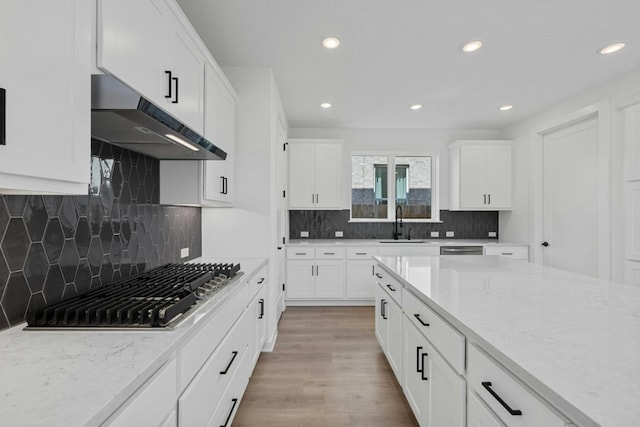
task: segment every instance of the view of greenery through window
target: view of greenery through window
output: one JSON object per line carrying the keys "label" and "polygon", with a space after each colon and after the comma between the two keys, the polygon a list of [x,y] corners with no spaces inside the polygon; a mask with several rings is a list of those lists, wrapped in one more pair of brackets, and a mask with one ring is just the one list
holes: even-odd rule
{"label": "view of greenery through window", "polygon": [[[352,155],[352,166],[351,217],[355,219],[394,219],[396,205],[402,206],[403,219],[432,219],[431,207],[432,203],[433,160],[431,156],[396,156],[374,155]],[[389,182],[389,169],[395,169],[394,182]],[[389,206],[389,199],[394,203]]]}

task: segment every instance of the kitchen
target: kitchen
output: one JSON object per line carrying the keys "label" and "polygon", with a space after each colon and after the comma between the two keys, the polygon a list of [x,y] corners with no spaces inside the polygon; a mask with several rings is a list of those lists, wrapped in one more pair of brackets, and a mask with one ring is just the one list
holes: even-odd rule
{"label": "kitchen", "polygon": [[[540,6],[500,1],[501,14],[476,6],[459,14],[464,2],[453,2],[437,12],[452,19],[435,19],[426,5],[379,5],[362,15],[363,4],[331,4],[340,14],[303,5],[181,1],[110,1],[37,2],[4,2],[0,19],[3,58],[9,58],[0,72],[3,118],[0,164],[0,260],[2,351],[3,394],[18,396],[0,406],[1,419],[17,423],[36,413],[43,425],[119,423],[126,425],[128,400],[144,401],[143,385],[167,384],[173,371],[176,392],[149,425],[200,425],[182,418],[197,399],[187,399],[216,353],[214,348],[188,352],[194,335],[210,333],[209,342],[222,341],[200,321],[234,308],[234,320],[264,312],[262,324],[234,323],[227,325],[253,337],[247,355],[236,357],[246,374],[227,388],[244,389],[261,350],[272,351],[278,342],[278,320],[286,305],[369,306],[373,318],[373,281],[349,289],[351,266],[392,276],[407,295],[418,295],[421,287],[394,268],[395,255],[410,255],[403,271],[434,269],[415,260],[439,254],[440,246],[482,246],[484,252],[509,241],[507,254],[524,248],[531,263],[575,271],[628,286],[615,289],[635,316],[640,265],[638,228],[638,140],[633,133],[640,101],[635,3],[591,4],[592,10],[576,13],[580,2]],[[224,291],[169,333],[21,332],[30,309],[88,292],[164,264],[185,262],[239,262],[244,273],[237,281],[255,284],[255,292]],[[106,73],[117,77],[214,144],[235,161],[158,160],[127,149],[95,139],[90,76]],[[510,209],[454,209],[452,163],[461,141],[506,141],[512,151]],[[428,188],[429,217],[418,220],[404,216],[398,243],[389,243],[399,219],[393,202],[415,191],[413,175],[403,190],[391,180],[376,188],[358,185],[352,166],[359,156],[383,156],[388,163],[375,162],[381,181],[387,170],[410,164],[397,157],[430,157]],[[605,412],[594,415],[530,373],[484,348],[480,348],[574,425],[634,425]],[[334,183],[328,207],[324,189],[311,192],[296,206],[294,169],[312,169],[289,159],[309,148],[329,145],[335,148],[320,184]],[[572,161],[577,152],[571,148],[574,125],[591,139],[588,174],[578,174],[579,163],[553,170],[546,147],[555,140],[566,141],[569,148],[551,160]],[[433,296],[417,298],[471,344],[484,338]],[[101,390],[90,389],[75,375],[50,375],[71,365],[55,365],[56,356],[81,363],[77,376],[99,370]],[[333,294],[318,297],[314,293],[327,265],[337,266]],[[354,194],[374,193],[375,203],[358,203],[383,218],[355,218]],[[426,338],[458,376],[468,381],[469,403],[473,394],[470,374],[450,360],[434,339]],[[46,396],[53,396],[46,410],[24,402],[47,382]],[[413,37],[431,42],[414,44],[425,56],[408,55],[394,45]],[[617,411],[631,416],[639,393],[631,386]],[[639,366],[608,347],[604,352],[628,365],[627,378],[637,379]],[[54,397],[69,389],[83,411],[60,405]],[[235,416],[242,393],[213,416]],[[306,285],[296,291],[292,265],[304,269]],[[627,43],[621,51],[603,56],[596,51],[621,40]],[[638,348],[637,323],[627,333],[629,353]],[[328,36],[338,36],[341,45],[331,51],[320,44]],[[195,357],[203,370],[185,375],[188,357]],[[463,44],[478,39],[484,43],[476,52],[463,53]],[[498,411],[484,394],[479,405],[495,417]],[[557,206],[566,214],[556,217],[546,207]],[[246,311],[229,304],[241,298]],[[535,52],[519,51],[518,41]],[[299,251],[305,259],[286,259]],[[549,35],[537,28],[548,22]]]}

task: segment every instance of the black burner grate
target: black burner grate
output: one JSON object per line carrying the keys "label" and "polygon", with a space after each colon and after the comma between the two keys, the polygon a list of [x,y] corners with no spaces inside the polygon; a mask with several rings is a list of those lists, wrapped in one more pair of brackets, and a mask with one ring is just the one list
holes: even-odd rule
{"label": "black burner grate", "polygon": [[213,263],[209,264],[168,264],[114,283],[110,285],[30,312],[27,317],[28,327],[160,327],[165,326],[179,315],[190,309],[198,300],[195,291],[198,287],[210,281],[217,276],[234,277],[240,270],[240,264],[230,264]]}

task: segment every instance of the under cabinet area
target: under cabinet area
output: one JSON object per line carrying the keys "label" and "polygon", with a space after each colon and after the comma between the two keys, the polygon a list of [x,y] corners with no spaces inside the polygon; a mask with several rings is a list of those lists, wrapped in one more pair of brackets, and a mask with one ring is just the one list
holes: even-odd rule
{"label": "under cabinet area", "polygon": [[456,141],[449,146],[450,186],[450,210],[511,210],[513,204],[512,200],[513,176],[513,149],[511,141]]}
{"label": "under cabinet area", "polygon": [[[0,123],[6,123],[6,128],[0,124],[4,134],[4,140],[0,142],[0,194],[25,193],[86,194],[90,178],[90,119],[91,97],[90,79],[91,53],[91,2],[80,0],[41,1],[36,3],[19,0],[4,0],[2,4],[3,11],[11,12],[0,14],[0,37],[2,41],[2,65],[0,69],[0,106]],[[42,34],[47,36],[34,38],[34,34]]]}
{"label": "under cabinet area", "polygon": [[288,143],[289,159],[289,209],[341,209],[342,179],[342,162],[343,140],[307,139],[289,139]]}

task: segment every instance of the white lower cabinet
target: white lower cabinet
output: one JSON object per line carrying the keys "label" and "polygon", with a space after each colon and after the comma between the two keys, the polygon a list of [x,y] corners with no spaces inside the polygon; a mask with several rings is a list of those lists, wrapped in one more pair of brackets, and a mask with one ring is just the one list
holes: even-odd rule
{"label": "white lower cabinet", "polygon": [[505,427],[505,424],[501,422],[497,416],[484,404],[479,396],[471,390],[468,395],[467,416],[467,427]]}
{"label": "white lower cabinet", "polygon": [[315,279],[316,283],[315,288],[315,297],[322,298],[335,298],[339,299],[344,297],[345,281],[345,268],[344,261],[316,260]]}
{"label": "white lower cabinet", "polygon": [[392,299],[382,285],[376,285],[376,298],[375,305],[376,309],[375,326],[376,336],[398,381],[402,384],[402,311],[400,305]]}
{"label": "white lower cabinet", "polygon": [[177,392],[177,375],[176,360],[173,358],[164,365],[121,407],[102,425],[111,427],[146,426],[153,427],[165,424],[171,418],[171,414],[175,412]]}
{"label": "white lower cabinet", "polygon": [[497,255],[506,257],[514,259],[521,259],[527,261],[529,260],[529,248],[526,246],[484,246],[484,255]]}
{"label": "white lower cabinet", "polygon": [[303,248],[289,248],[287,252],[287,275],[286,296],[289,303],[298,300],[304,301],[323,300],[343,300],[345,296],[345,253],[344,248],[318,247],[307,247]]}
{"label": "white lower cabinet", "polygon": [[429,372],[424,370],[427,354],[427,341],[411,322],[404,318],[403,335],[403,350],[404,354],[403,361],[403,389],[408,402],[419,424],[423,426],[428,414],[429,389],[428,380]]}

